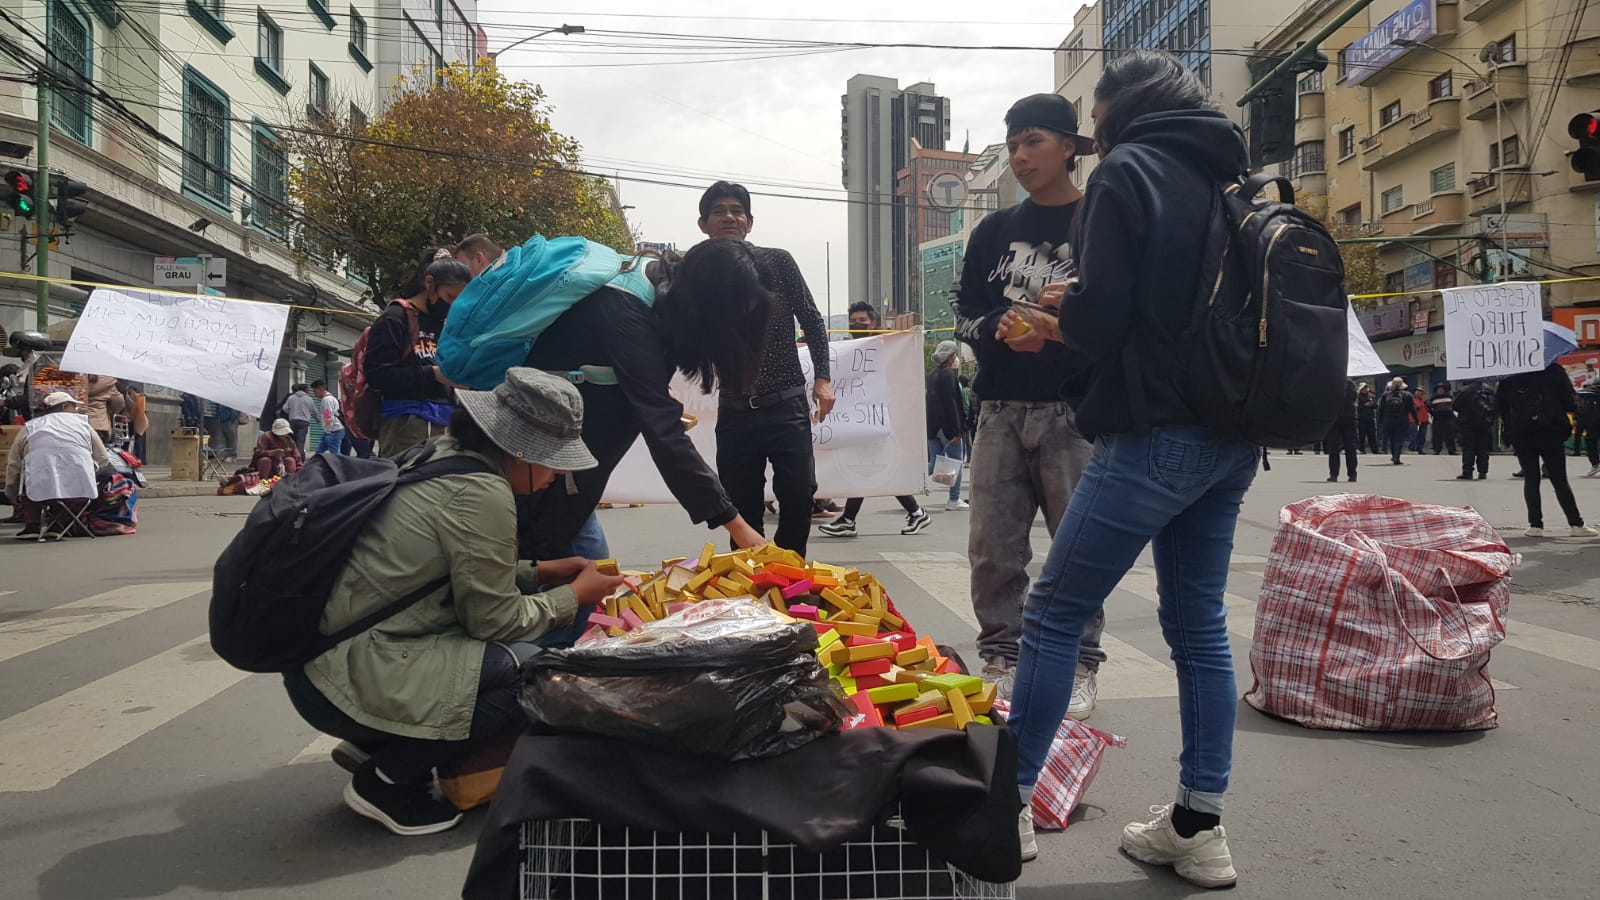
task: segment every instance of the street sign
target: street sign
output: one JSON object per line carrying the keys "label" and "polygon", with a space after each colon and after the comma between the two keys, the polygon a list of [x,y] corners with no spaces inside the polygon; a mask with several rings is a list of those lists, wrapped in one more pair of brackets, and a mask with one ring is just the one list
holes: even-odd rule
{"label": "street sign", "polygon": [[205,257],[204,262],[205,285],[209,288],[221,288],[226,286],[227,282],[226,274],[227,270],[227,260],[223,258]]}
{"label": "street sign", "polygon": [[153,280],[155,286],[163,288],[174,288],[192,290],[201,283],[204,270],[203,260],[196,258],[185,258],[155,257]]}
{"label": "street sign", "polygon": [[944,172],[933,177],[928,184],[927,193],[930,202],[933,207],[942,211],[950,211],[958,209],[963,205],[967,196],[967,186],[965,180],[958,174],[951,172]]}

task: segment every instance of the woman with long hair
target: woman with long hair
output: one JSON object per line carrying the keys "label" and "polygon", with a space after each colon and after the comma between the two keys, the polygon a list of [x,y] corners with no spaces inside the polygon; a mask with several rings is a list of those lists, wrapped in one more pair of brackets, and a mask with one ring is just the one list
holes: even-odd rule
{"label": "woman with long hair", "polygon": [[438,341],[451,305],[469,281],[472,274],[446,250],[432,249],[424,252],[409,280],[372,326],[367,339],[364,374],[371,387],[382,396],[378,437],[381,456],[392,458],[412,447],[444,433],[454,408],[452,385],[444,378],[435,362]]}
{"label": "woman with long hair", "polygon": [[[1170,866],[1185,880],[1209,888],[1230,886],[1237,880],[1220,818],[1229,781],[1237,702],[1224,599],[1237,517],[1260,460],[1258,447],[1223,439],[1196,416],[1184,400],[1184,339],[1210,224],[1212,197],[1247,170],[1246,148],[1241,131],[1211,105],[1205,86],[1171,54],[1138,50],[1109,62],[1095,92],[1096,139],[1101,159],[1088,184],[1081,228],[1079,281],[1054,289],[1060,317],[1026,316],[1092,364],[1089,386],[1077,413],[1080,429],[1097,437],[1090,465],[1078,485],[1024,610],[1024,626],[1010,719],[1019,743],[1019,780],[1025,806],[1019,826],[1025,859],[1037,851],[1028,804],[1058,725],[1068,709],[1081,632],[1148,545],[1153,551],[1159,598],[1158,618],[1176,668],[1182,741],[1176,797],[1150,820],[1124,828],[1121,849],[1146,863]],[[1008,311],[998,327],[1005,334],[1019,314]]]}

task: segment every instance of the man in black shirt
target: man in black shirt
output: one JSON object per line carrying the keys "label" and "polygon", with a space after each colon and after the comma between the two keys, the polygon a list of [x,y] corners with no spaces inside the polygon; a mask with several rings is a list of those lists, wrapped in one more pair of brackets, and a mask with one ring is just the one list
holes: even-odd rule
{"label": "man in black shirt", "polygon": [[[981,628],[977,647],[985,662],[984,677],[1009,697],[1022,633],[1021,612],[1029,585],[1030,533],[1037,511],[1043,510],[1048,531],[1053,536],[1093,450],[1076,426],[1072,402],[1082,397],[1083,375],[1061,343],[1047,342],[1036,332],[1004,338],[996,334],[1001,319],[1015,302],[1037,303],[1042,287],[1075,278],[1077,266],[1068,238],[1083,194],[1070,179],[1076,155],[1093,152],[1092,141],[1077,134],[1077,112],[1065,97],[1041,93],[1018,101],[1006,114],[1011,169],[1030,197],[1021,204],[989,214],[977,227],[970,239],[955,303],[957,337],[974,347],[978,362],[974,392],[981,397],[981,412],[972,454],[972,514],[969,539],[972,603]],[[1084,630],[1069,716],[1085,719],[1095,706],[1103,613]]]}
{"label": "man in black shirt", "polygon": [[[826,327],[793,257],[785,250],[755,247],[776,303],[765,335],[750,335],[751,341],[764,340],[760,371],[748,394],[731,388],[719,389],[717,470],[727,494],[746,522],[764,535],[765,468],[773,466],[773,491],[778,501],[778,523],[773,542],[805,556],[811,524],[815,483],[811,424],[813,417],[794,340],[795,320],[799,321],[813,364],[816,419],[825,418],[834,405]],[[720,180],[706,190],[699,202],[699,228],[710,238],[745,240],[753,225],[749,192],[744,186]]]}

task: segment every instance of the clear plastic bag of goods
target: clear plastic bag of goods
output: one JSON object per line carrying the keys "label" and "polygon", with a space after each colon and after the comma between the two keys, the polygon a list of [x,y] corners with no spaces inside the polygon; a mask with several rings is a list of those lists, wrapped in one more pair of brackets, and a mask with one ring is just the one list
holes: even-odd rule
{"label": "clear plastic bag of goods", "polygon": [[567,732],[579,732],[638,741],[675,750],[733,760],[776,755],[802,746],[820,735],[839,730],[849,710],[814,654],[818,636],[810,625],[790,621],[749,600],[710,600],[690,606],[620,637],[593,640],[566,650],[542,650],[525,663],[522,707],[533,724]]}
{"label": "clear plastic bag of goods", "polygon": [[936,484],[948,487],[954,485],[964,463],[959,459],[939,454],[935,459],[933,471],[929,479]]}

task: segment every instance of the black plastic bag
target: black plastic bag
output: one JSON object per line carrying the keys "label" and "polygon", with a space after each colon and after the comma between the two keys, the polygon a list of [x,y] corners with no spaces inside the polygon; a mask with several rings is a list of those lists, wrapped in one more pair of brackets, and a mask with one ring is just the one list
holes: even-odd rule
{"label": "black plastic bag", "polygon": [[850,711],[813,653],[818,639],[810,625],[796,624],[756,637],[732,635],[700,640],[539,651],[523,665],[522,707],[533,724],[564,732],[578,732],[633,740],[691,753],[733,760],[771,756],[797,749],[822,734],[837,731]]}

